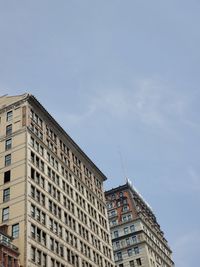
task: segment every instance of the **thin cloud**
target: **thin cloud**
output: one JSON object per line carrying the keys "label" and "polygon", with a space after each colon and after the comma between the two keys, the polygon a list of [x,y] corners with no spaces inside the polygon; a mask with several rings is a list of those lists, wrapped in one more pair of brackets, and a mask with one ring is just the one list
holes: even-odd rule
{"label": "thin cloud", "polygon": [[154,127],[159,128],[163,131],[173,134],[175,133],[174,124],[175,123],[187,124],[191,120],[187,118],[187,112],[190,108],[191,103],[187,100],[190,98],[186,95],[182,94],[173,88],[163,82],[163,83],[154,79],[146,79],[135,82],[132,86],[124,88],[121,87],[105,89],[99,88],[89,94],[86,103],[87,107],[83,113],[69,114],[65,115],[65,120],[71,123],[75,124],[97,115],[100,114],[112,117],[112,119],[123,120],[137,121],[140,123],[149,127]]}

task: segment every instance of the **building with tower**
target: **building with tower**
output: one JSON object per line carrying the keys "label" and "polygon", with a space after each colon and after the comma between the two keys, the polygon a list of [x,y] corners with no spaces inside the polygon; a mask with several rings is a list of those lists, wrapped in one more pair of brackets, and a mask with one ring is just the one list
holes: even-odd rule
{"label": "building with tower", "polygon": [[174,264],[171,258],[171,254],[172,252],[163,233],[151,208],[128,180],[126,184],[110,190],[105,193],[106,199],[111,232],[114,255],[114,259],[117,267],[134,267],[138,266],[145,267],[173,267]]}

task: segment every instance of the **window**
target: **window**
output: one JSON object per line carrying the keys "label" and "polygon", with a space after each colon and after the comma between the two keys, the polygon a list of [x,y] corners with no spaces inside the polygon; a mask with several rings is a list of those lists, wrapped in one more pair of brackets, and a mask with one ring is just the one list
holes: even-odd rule
{"label": "window", "polygon": [[123,204],[127,204],[128,203],[127,199],[124,199],[123,202]]}
{"label": "window", "polygon": [[130,231],[133,232],[135,232],[135,226],[133,225],[130,226]]}
{"label": "window", "polygon": [[123,222],[127,221],[127,216],[123,216],[122,219]]}
{"label": "window", "polygon": [[113,207],[112,202],[111,203],[107,203],[107,208],[109,209]]}
{"label": "window", "polygon": [[43,267],[46,267],[47,265],[47,255],[45,254],[43,254]]}
{"label": "window", "polygon": [[119,267],[124,267],[124,265],[123,264],[119,264]]}
{"label": "window", "polygon": [[121,197],[123,197],[123,192],[120,192],[119,195]]}
{"label": "window", "polygon": [[123,207],[123,211],[128,211],[128,206],[126,205],[124,206]]}
{"label": "window", "polygon": [[116,243],[116,248],[120,248],[120,244],[118,240]]}
{"label": "window", "polygon": [[133,260],[129,262],[130,266],[130,267],[134,267],[134,260]]}
{"label": "window", "polygon": [[137,242],[137,237],[136,236],[132,236],[132,240],[134,244],[135,243]]}
{"label": "window", "polygon": [[9,166],[11,163],[11,154],[9,154],[5,156],[5,166]]}
{"label": "window", "polygon": [[125,227],[124,230],[124,234],[128,234],[128,227]]}
{"label": "window", "polygon": [[12,145],[12,139],[9,139],[5,141],[5,150],[7,150],[11,149]]}
{"label": "window", "polygon": [[111,225],[117,225],[117,220],[115,219],[116,220],[112,220]]}
{"label": "window", "polygon": [[13,134],[12,133],[12,124],[11,124],[7,126],[6,127],[6,136]]}
{"label": "window", "polygon": [[8,111],[10,112],[7,112],[7,121],[11,121],[13,116],[13,112],[12,111]]}
{"label": "window", "polygon": [[132,249],[131,248],[127,250],[128,257],[129,256],[133,255],[132,254]]}
{"label": "window", "polygon": [[127,219],[130,220],[132,219],[132,215],[130,214],[129,213]]}
{"label": "window", "polygon": [[8,172],[7,170],[4,174],[4,183],[10,182],[10,169]]}
{"label": "window", "polygon": [[126,244],[129,245],[130,245],[130,239],[128,238],[126,238]]}
{"label": "window", "polygon": [[114,231],[114,238],[118,237],[118,231]]}
{"label": "window", "polygon": [[134,247],[134,252],[135,254],[139,254],[139,247]]}
{"label": "window", "polygon": [[3,202],[9,201],[10,199],[10,188],[8,188],[4,190],[3,193]]}
{"label": "window", "polygon": [[2,212],[2,221],[5,221],[9,219],[9,207],[5,208],[4,208]]}
{"label": "window", "polygon": [[31,225],[31,237],[35,239],[36,235],[36,230],[34,225]]}
{"label": "window", "polygon": [[114,200],[116,198],[115,194],[112,194],[112,199]]}
{"label": "window", "polygon": [[37,260],[36,261],[38,265],[41,265],[41,251],[39,250],[37,250]]}
{"label": "window", "polygon": [[36,249],[33,247],[31,247],[31,260],[35,262],[36,256]]}
{"label": "window", "polygon": [[122,252],[117,252],[117,256],[118,260],[121,260],[122,258]]}
{"label": "window", "polygon": [[7,263],[9,264],[6,266],[11,267],[12,265],[12,257],[10,256],[7,257],[8,261]]}
{"label": "window", "polygon": [[19,224],[16,224],[12,226],[12,237],[14,238],[18,238],[19,236]]}
{"label": "window", "polygon": [[116,215],[116,211],[114,210],[110,212],[110,216],[115,216]]}
{"label": "window", "polygon": [[35,211],[36,209],[34,205],[31,205],[31,216],[34,217],[35,217]]}
{"label": "window", "polygon": [[142,265],[141,258],[140,258],[136,259],[137,266],[138,264],[139,266]]}

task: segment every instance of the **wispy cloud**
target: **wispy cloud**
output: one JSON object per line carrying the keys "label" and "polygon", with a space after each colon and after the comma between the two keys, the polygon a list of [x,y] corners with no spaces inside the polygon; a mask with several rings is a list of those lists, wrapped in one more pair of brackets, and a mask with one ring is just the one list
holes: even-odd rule
{"label": "wispy cloud", "polygon": [[168,132],[174,132],[174,123],[188,123],[191,121],[187,116],[187,112],[191,104],[188,99],[189,99],[188,94],[183,94],[166,83],[155,79],[144,79],[133,83],[131,86],[118,87],[114,88],[104,88],[100,87],[95,90],[92,90],[88,95],[85,112],[74,114],[66,114],[65,118],[70,123],[76,124],[97,114],[101,114],[109,116],[115,119],[126,119],[133,120],[148,126],[159,128]]}

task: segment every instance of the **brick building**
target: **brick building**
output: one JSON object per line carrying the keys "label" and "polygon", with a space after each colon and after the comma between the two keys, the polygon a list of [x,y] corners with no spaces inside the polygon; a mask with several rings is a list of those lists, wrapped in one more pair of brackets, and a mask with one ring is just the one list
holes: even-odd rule
{"label": "brick building", "polygon": [[136,266],[151,267],[173,267],[174,264],[171,258],[171,251],[165,238],[163,233],[151,208],[133,186],[127,180],[126,184],[110,190],[105,193],[106,197],[108,213],[110,225],[114,255],[114,259],[117,267],[132,267]]}

